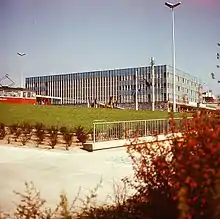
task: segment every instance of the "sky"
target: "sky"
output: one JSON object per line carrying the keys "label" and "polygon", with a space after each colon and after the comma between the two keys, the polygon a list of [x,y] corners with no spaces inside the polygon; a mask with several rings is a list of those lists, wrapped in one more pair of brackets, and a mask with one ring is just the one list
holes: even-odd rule
{"label": "sky", "polygon": [[[146,66],[150,64],[150,58],[154,56],[156,65],[165,64],[172,65],[172,21],[171,10],[164,6],[165,1],[160,0],[64,0],[0,0],[0,77],[7,73],[18,85],[22,74],[23,77],[64,73],[120,68]],[[214,72],[220,81],[220,69],[215,68],[220,60],[216,60],[216,54],[220,49],[217,45],[220,40],[220,0],[182,0],[182,4],[175,10],[176,67],[201,79],[205,84],[205,89],[213,89],[215,93],[220,94],[220,84],[211,79],[210,73]],[[28,54],[22,57],[18,56],[17,52]],[[178,1],[172,0],[173,4]]]}

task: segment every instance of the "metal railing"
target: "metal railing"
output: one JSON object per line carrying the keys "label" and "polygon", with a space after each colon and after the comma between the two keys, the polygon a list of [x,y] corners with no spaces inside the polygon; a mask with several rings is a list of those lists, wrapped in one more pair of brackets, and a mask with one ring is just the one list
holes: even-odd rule
{"label": "metal railing", "polygon": [[[115,140],[126,139],[141,137],[163,134],[165,134],[171,129],[169,119],[153,119],[149,120],[138,120],[126,121],[104,122],[94,122],[93,125],[93,134],[92,138],[94,143],[96,142],[103,141]],[[183,119],[181,118],[176,118],[174,119],[176,126],[177,129],[181,130]],[[186,118],[189,119],[191,118]]]}

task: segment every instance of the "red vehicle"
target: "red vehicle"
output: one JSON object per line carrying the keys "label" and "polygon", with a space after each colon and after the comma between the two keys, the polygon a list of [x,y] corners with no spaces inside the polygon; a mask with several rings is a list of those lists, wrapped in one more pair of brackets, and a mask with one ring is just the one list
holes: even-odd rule
{"label": "red vehicle", "polygon": [[36,92],[28,90],[24,88],[17,88],[5,86],[0,86],[0,102],[8,103],[19,104],[31,104],[35,105],[37,103],[36,96]]}
{"label": "red vehicle", "polygon": [[25,88],[17,88],[6,86],[0,86],[0,103],[2,102],[6,103],[21,104],[41,105],[51,105],[53,101],[53,104],[59,104],[61,103],[61,99],[60,97],[56,97],[40,95],[36,95],[36,92]]}
{"label": "red vehicle", "polygon": [[[41,105],[49,105],[53,102],[57,104],[60,104],[61,102],[61,98],[59,97],[54,97],[48,96],[38,95],[37,96],[35,91],[29,90],[25,88],[19,88],[11,87],[15,84],[14,81],[8,76],[10,75],[6,74],[1,78],[0,79],[0,102],[18,104],[29,104],[36,105],[34,104]],[[6,80],[11,83],[8,85],[4,85],[3,86],[2,81]]]}

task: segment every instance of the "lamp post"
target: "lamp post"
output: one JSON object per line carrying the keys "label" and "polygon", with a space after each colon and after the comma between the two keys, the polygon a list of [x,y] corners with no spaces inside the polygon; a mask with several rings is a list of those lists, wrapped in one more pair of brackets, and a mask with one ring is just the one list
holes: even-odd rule
{"label": "lamp post", "polygon": [[172,53],[173,57],[173,112],[176,112],[176,85],[175,80],[176,72],[174,71],[176,71],[175,67],[176,69],[175,52],[175,24],[174,13],[174,9],[180,5],[182,3],[180,2],[179,2],[175,4],[167,2],[166,1],[165,6],[166,6],[171,9],[172,13],[172,42],[173,52]]}
{"label": "lamp post", "polygon": [[155,79],[154,64],[155,64],[154,59],[155,58],[151,57],[151,64],[150,62],[151,66],[152,82],[152,111],[155,111]]}
{"label": "lamp post", "polygon": [[135,109],[138,110],[138,73],[136,69],[135,76]]}
{"label": "lamp post", "polygon": [[[23,69],[22,70],[21,68],[20,79],[20,86],[22,89],[23,85]],[[17,55],[21,57],[26,56],[26,54],[24,53],[17,53]],[[22,69],[23,67],[23,66],[22,64]]]}

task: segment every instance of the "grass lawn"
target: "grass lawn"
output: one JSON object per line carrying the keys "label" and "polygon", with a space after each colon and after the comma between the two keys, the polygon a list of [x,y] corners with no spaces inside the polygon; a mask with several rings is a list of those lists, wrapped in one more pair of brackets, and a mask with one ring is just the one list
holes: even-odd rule
{"label": "grass lawn", "polygon": [[168,113],[159,111],[151,112],[153,111],[145,111],[125,110],[121,110],[100,108],[96,109],[92,108],[80,108],[69,106],[48,106],[36,105],[38,106],[30,105],[20,105],[6,104],[0,103],[0,121],[7,125],[12,124],[18,122],[27,121],[32,123],[41,122],[48,126],[53,125],[71,127],[81,125],[87,129],[92,128],[92,123],[96,120],[114,121],[133,120],[159,119],[168,117]]}

